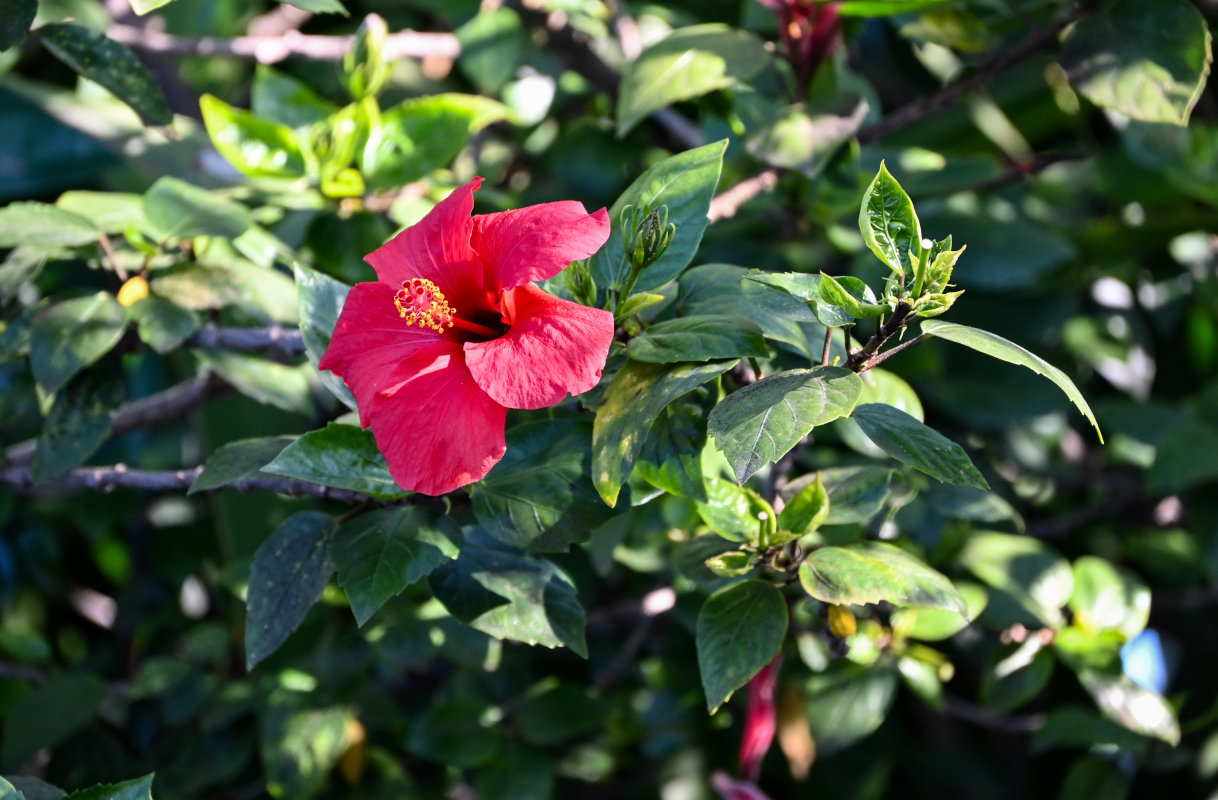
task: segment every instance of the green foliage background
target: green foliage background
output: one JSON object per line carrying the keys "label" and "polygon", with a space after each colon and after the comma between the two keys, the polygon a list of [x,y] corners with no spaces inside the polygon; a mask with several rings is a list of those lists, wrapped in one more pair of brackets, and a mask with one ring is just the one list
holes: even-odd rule
{"label": "green foliage background", "polygon": [[[0,799],[69,798],[712,798],[711,772],[735,772],[750,678],[780,653],[779,734],[758,783],[772,798],[1214,797],[1218,767],[1215,608],[1218,603],[1218,107],[1207,91],[1214,3],[1185,0],[852,0],[831,5],[724,0],[659,4],[589,0],[240,3],[230,0],[0,0],[0,723]],[[549,291],[615,310],[620,332],[599,387],[551,410],[511,412],[505,461],[471,490],[432,500],[396,487],[340,380],[316,370],[350,283],[375,278],[363,256],[477,174],[480,213],[569,198],[610,209],[614,232],[599,254],[549,282]]]}

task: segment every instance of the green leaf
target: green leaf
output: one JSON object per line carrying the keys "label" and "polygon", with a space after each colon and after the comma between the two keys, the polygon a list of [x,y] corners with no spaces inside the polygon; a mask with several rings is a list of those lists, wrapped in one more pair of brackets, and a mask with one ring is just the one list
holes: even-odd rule
{"label": "green leaf", "polygon": [[932,608],[954,611],[964,616],[967,611],[962,595],[948,579],[916,557],[897,547],[883,542],[870,541],[841,547],[833,546],[820,548],[811,553],[800,567],[799,576],[802,586],[809,595],[824,602],[836,605],[859,605],[886,602],[899,607]]}
{"label": "green leaf", "polygon": [[430,574],[440,564],[457,557],[461,538],[460,529],[448,518],[423,507],[399,507],[373,510],[341,525],[330,547],[330,554],[337,570],[338,581],[345,591],[358,624],[362,627],[384,603],[410,585]]}
{"label": "green leaf", "polygon": [[1110,630],[1119,631],[1130,640],[1144,630],[1148,621],[1151,602],[1151,592],[1142,580],[1129,571],[1116,567],[1106,560],[1095,556],[1083,556],[1073,564],[1074,588],[1068,605],[1074,614],[1074,625],[1091,632]]}
{"label": "green leaf", "polygon": [[677,277],[695,256],[708,223],[707,213],[719,179],[727,143],[726,139],[672,156],[644,171],[619,197],[609,211],[612,229],[605,246],[592,257],[591,266],[598,287],[620,289],[629,269],[622,240],[621,215],[625,206],[657,208],[667,205],[670,223],[676,224],[676,234],[671,244],[659,258],[642,272],[634,288],[634,292],[645,292],[658,287]]}
{"label": "green leaf", "polygon": [[967,616],[963,617],[956,611],[937,609],[899,609],[894,611],[891,616],[892,629],[901,635],[924,641],[940,641],[950,638],[961,631],[980,615],[987,605],[989,597],[985,589],[975,583],[954,581],[954,584],[964,599],[967,607]]}
{"label": "green leaf", "polygon": [[25,37],[36,16],[38,5],[37,0],[0,0],[0,51],[4,51],[21,43]]}
{"label": "green leaf", "polygon": [[1094,104],[1142,121],[1187,125],[1191,112],[1202,94],[1210,68],[1212,39],[1201,12],[1187,0],[1119,0],[1102,10],[1085,15],[1071,30],[1062,50],[1062,65],[1076,88]]}
{"label": "green leaf", "polygon": [[1083,669],[1078,673],[1079,680],[1092,696],[1103,713],[1128,729],[1137,733],[1162,740],[1174,746],[1179,743],[1181,732],[1175,709],[1166,699],[1137,684],[1123,673],[1111,673],[1090,669]]}
{"label": "green leaf", "polygon": [[730,541],[757,543],[763,518],[773,517],[773,508],[754,491],[719,478],[709,478],[705,481],[706,501],[695,503],[698,514],[711,529]]}
{"label": "green leaf", "polygon": [[788,170],[796,170],[810,178],[818,176],[831,161],[832,157],[841,145],[854,137],[866,119],[870,106],[866,100],[849,93],[842,93],[830,109],[822,108],[825,113],[811,113],[802,102],[785,107],[750,134],[746,141],[746,148],[750,154],[772,166]]}
{"label": "green leaf", "polygon": [[28,776],[10,775],[7,780],[14,788],[24,796],[24,800],[62,800],[66,793],[62,790],[36,777]]}
{"label": "green leaf", "polygon": [[716,359],[765,356],[769,352],[759,328],[749,321],[724,315],[699,315],[668,320],[657,323],[631,340],[627,348],[627,356],[636,361],[651,363],[673,363],[685,361],[708,361]]}
{"label": "green leaf", "polygon": [[510,639],[551,648],[565,646],[586,659],[588,654],[585,638],[585,614],[570,580],[549,561],[533,558],[486,542],[470,539],[462,549],[459,557],[436,568],[429,577],[429,584],[436,598],[458,619],[498,639]]}
{"label": "green leaf", "polygon": [[260,753],[266,780],[266,790],[272,797],[293,800],[315,797],[320,793],[343,752],[350,746],[347,733],[354,716],[345,708],[297,708],[298,703],[278,692],[268,701],[269,708],[262,715],[259,737]]}
{"label": "green leaf", "polygon": [[243,394],[261,403],[269,404],[290,412],[308,416],[314,414],[314,405],[309,387],[308,376],[312,371],[308,366],[289,366],[270,361],[264,358],[233,351],[213,351],[192,350],[195,355],[203,365],[216,373]]}
{"label": "green leaf", "polygon": [[[831,500],[830,511],[825,524],[848,524],[866,521],[880,511],[890,494],[890,485],[894,470],[886,467],[864,466],[860,467],[840,467],[821,470],[820,477]],[[800,482],[794,482],[788,489],[797,490]]]}
{"label": "green leaf", "polygon": [[151,788],[154,776],[150,774],[145,776],[115,784],[102,784],[72,793],[66,796],[65,800],[152,800]]}
{"label": "green leaf", "polygon": [[204,94],[200,100],[200,107],[207,132],[213,144],[223,157],[244,174],[256,177],[298,178],[306,174],[306,160],[294,131],[285,125],[272,122],[230,105],[210,94]]}
{"label": "green leaf", "polygon": [[165,238],[178,239],[199,236],[217,236],[233,239],[245,232],[252,223],[250,212],[245,206],[222,197],[217,194],[169,176],[157,180],[144,195],[144,211],[147,218]]}
{"label": "green leaf", "polygon": [[[324,122],[339,110],[337,106],[317,95],[308,84],[264,64],[260,64],[256,67],[251,93],[251,114],[262,125],[268,120],[301,133],[305,132],[314,125]],[[218,122],[226,125],[226,118],[231,112],[238,116],[244,113],[222,103],[212,96],[205,96],[200,102],[213,107]],[[283,141],[279,132],[270,137],[273,142]],[[204,119],[211,133],[212,129],[204,110]],[[288,139],[293,143],[290,147],[298,147],[294,139]]]}
{"label": "green leaf", "polygon": [[122,337],[127,322],[125,311],[113,296],[106,292],[99,293],[54,304],[38,314],[31,325],[30,362],[34,376],[42,390],[49,394],[55,393],[80,371],[92,364],[112,349]]}
{"label": "green leaf", "polygon": [[734,362],[728,361],[700,365],[684,364],[674,367],[628,362],[616,375],[607,389],[594,423],[592,445],[592,468],[593,482],[600,495],[609,506],[616,505],[621,486],[628,476],[654,422],[668,404],[731,368]]}
{"label": "green leaf", "polygon": [[921,227],[911,199],[882,162],[879,171],[864,194],[859,213],[859,228],[868,247],[878,258],[892,269],[911,277],[915,275],[915,261],[921,257],[922,247]]}
{"label": "green leaf", "polygon": [[669,405],[652,427],[639,458],[635,463],[633,474],[655,487],[672,494],[696,500],[706,500],[701,455],[705,442],[702,408],[684,403],[674,403]]}
{"label": "green leaf", "polygon": [[176,349],[192,334],[200,327],[202,321],[197,314],[169,300],[154,296],[148,296],[137,301],[127,308],[127,316],[137,324],[139,338],[157,352],[164,354]]}
{"label": "green leaf", "polygon": [[882,316],[890,310],[888,306],[879,304],[870,288],[860,279],[849,276],[835,277],[822,273],[820,285],[821,296],[827,303],[840,307],[852,318],[872,318]]}
{"label": "green leaf", "polygon": [[729,395],[712,410],[708,418],[708,430],[732,467],[738,482],[742,483],[765,464],[776,461],[788,452],[814,428],[850,413],[863,386],[857,374],[840,367],[819,367],[811,370],[792,370],[767,377]]}
{"label": "green leaf", "polygon": [[955,0],[845,0],[839,4],[839,12],[842,16],[865,17],[891,16],[897,14],[912,13],[955,2]]}
{"label": "green leaf", "polygon": [[741,282],[742,295],[756,307],[775,316],[796,322],[827,324],[834,327],[850,324],[852,320],[839,308],[828,306],[820,297],[819,290],[820,276],[801,273],[767,273],[750,269]]}
{"label": "green leaf", "polygon": [[493,537],[509,545],[538,552],[566,552],[572,544],[584,542],[606,520],[608,513],[590,482],[589,430],[586,425],[561,420],[530,423],[515,427],[508,433],[506,454],[490,473],[472,487],[473,510],[484,530]]}
{"label": "green leaf", "polygon": [[138,15],[144,15],[151,11],[169,4],[172,0],[129,0],[132,10]]}
{"label": "green leaf", "polygon": [[961,446],[904,412],[889,405],[873,403],[856,406],[851,417],[872,441],[891,456],[943,482],[986,490],[990,487]]}
{"label": "green leaf", "polygon": [[699,667],[706,698],[708,712],[713,713],[737,690],[749,681],[779,653],[788,628],[788,611],[781,592],[775,585],[756,580],[747,580],[719,589],[705,601],[698,616],[696,634]]}
{"label": "green leaf", "polygon": [[999,597],[1022,612],[1023,619],[1001,620],[1005,624],[1022,621],[1041,624],[1057,628],[1065,623],[1060,609],[1066,605],[1073,592],[1073,575],[1068,562],[1042,542],[1027,537],[1000,533],[977,532],[970,535],[958,558],[959,563],[996,591],[991,593],[990,608],[986,610],[987,619],[993,610],[998,610]]}
{"label": "green leaf", "polygon": [[108,689],[102,680],[92,675],[53,675],[42,685],[16,698],[5,712],[3,746],[0,750],[0,770],[14,771],[42,749],[52,747],[88,724],[94,717],[106,696]]}
{"label": "green leaf", "polygon": [[1103,757],[1087,755],[1077,760],[1068,772],[1056,800],[1093,800],[1098,797],[1107,800],[1125,800],[1130,790],[1130,779],[1121,765],[1114,761]]}
{"label": "green leaf", "polygon": [[[297,264],[293,266],[299,297],[299,325],[309,361],[316,368],[329,345],[334,329],[351,287],[322,273]],[[352,410],[356,410],[355,400],[342,379],[327,370],[318,374],[327,389]]]}
{"label": "green leaf", "polygon": [[[480,800],[542,800],[554,796],[555,777],[553,764],[550,759],[531,750],[515,749],[508,755],[501,755],[479,770],[475,778],[475,790]],[[574,719],[578,719],[580,715],[571,715],[568,706],[564,718],[568,725]],[[587,709],[590,699],[581,700],[580,709]],[[596,716],[591,719],[597,723]]]}
{"label": "green leaf", "polygon": [[979,697],[983,705],[1003,713],[1009,713],[1040,696],[1051,678],[1055,669],[1056,660],[1051,649],[1045,649],[1041,640],[1034,636],[1017,646],[1010,646],[994,650],[983,668]]}
{"label": "green leaf", "polygon": [[117,371],[99,367],[83,374],[56,393],[43,431],[37,442],[32,464],[32,472],[35,482],[56,477],[81,464],[108,439],[112,428],[113,414],[125,397],[125,389],[121,376]]}
{"label": "green leaf", "polygon": [[411,727],[407,745],[409,750],[420,757],[457,768],[470,768],[494,762],[500,748],[500,737],[495,727],[485,723],[487,708],[484,703],[472,698],[458,698],[437,704],[423,712]]}
{"label": "green leaf", "polygon": [[49,51],[79,74],[103,86],[132,108],[146,125],[167,125],[173,121],[172,111],[154,77],[127,47],[104,36],[79,25],[67,23],[53,23],[40,26],[38,36]]}
{"label": "green leaf", "polygon": [[345,16],[349,16],[349,13],[343,4],[337,0],[277,0],[283,4],[290,5],[315,14],[336,13]]}
{"label": "green leaf", "polygon": [[874,732],[886,719],[896,693],[897,675],[893,670],[878,666],[862,666],[843,659],[834,662],[828,669],[809,678],[804,687],[806,699],[803,709],[816,744],[817,758],[826,757],[842,750]]}
{"label": "green leaf", "polygon": [[467,144],[472,134],[494,122],[509,118],[511,111],[499,102],[481,96],[453,93],[445,93],[407,100],[383,113],[380,127],[370,136],[362,157],[362,169],[372,186],[378,188],[394,188],[423,178],[439,168],[447,166]]}
{"label": "green leaf", "polygon": [[80,246],[98,242],[101,232],[91,219],[53,205],[36,202],[15,202],[0,208],[0,248],[12,248],[27,243],[36,243],[41,249]]}
{"label": "green leaf", "polygon": [[262,468],[264,472],[385,498],[401,498],[407,494],[393,479],[371,432],[352,425],[329,423],[325,428],[307,433],[297,439]]}
{"label": "green leaf", "polygon": [[246,650],[246,668],[250,670],[276,650],[300,624],[308,611],[320,596],[334,570],[328,554],[329,542],[337,526],[330,517],[318,512],[307,511],[295,514],[284,521],[256,551],[251,567],[246,600],[247,606],[245,642]]}
{"label": "green leaf", "polygon": [[484,94],[493,95],[500,91],[506,83],[515,76],[522,60],[525,47],[528,43],[528,32],[516,11],[505,6],[483,8],[466,23],[454,31],[460,45],[460,54],[456,65]]}
{"label": "green leaf", "polygon": [[[0,800],[26,800],[24,794],[17,790],[13,785],[0,776]],[[0,10],[3,10],[3,3],[0,1]]]}
{"label": "green leaf", "polygon": [[820,474],[816,473],[815,479],[801,488],[785,505],[778,518],[778,528],[800,536],[815,531],[828,519],[831,508],[831,501]]}
{"label": "green leaf", "polygon": [[263,474],[260,470],[295,440],[292,436],[251,438],[228,443],[217,449],[207,460],[203,470],[188,489],[187,494],[216,489]]}
{"label": "green leaf", "polygon": [[676,102],[689,99],[745,81],[757,74],[769,63],[770,58],[761,41],[749,33],[719,24],[706,24],[674,30],[664,38],[646,47],[637,58],[626,65],[622,77],[617,108],[617,134],[622,136],[650,113]]}
{"label": "green leaf", "polygon": [[1103,437],[1094,415],[1085,398],[1066,374],[1049,363],[1018,345],[988,331],[938,320],[922,322],[922,331],[929,335],[945,339],[1006,362],[1023,366],[1047,378],[1059,387],[1091,423],[1095,428],[1101,442]]}

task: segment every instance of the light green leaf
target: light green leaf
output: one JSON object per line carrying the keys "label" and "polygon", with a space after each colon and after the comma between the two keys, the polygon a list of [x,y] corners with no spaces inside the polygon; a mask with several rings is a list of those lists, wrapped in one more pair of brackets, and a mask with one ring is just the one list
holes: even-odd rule
{"label": "light green leaf", "polygon": [[330,547],[331,557],[337,570],[338,581],[345,591],[358,624],[363,626],[385,602],[408,586],[425,577],[440,564],[458,556],[461,530],[448,518],[423,507],[398,507],[372,510],[340,526]]}
{"label": "light green leaf", "polygon": [[920,224],[911,199],[882,162],[879,171],[865,192],[859,211],[859,228],[866,244],[878,258],[892,269],[910,277],[915,275],[915,261],[921,258],[922,236]]}
{"label": "light green leaf", "polygon": [[709,527],[724,538],[734,542],[746,542],[757,543],[763,516],[772,517],[773,508],[751,488],[739,486],[719,478],[708,478],[705,482],[706,501],[695,503],[698,514]]}
{"label": "light green leaf", "polygon": [[873,318],[881,316],[890,311],[889,307],[878,303],[870,288],[860,279],[849,276],[836,277],[821,273],[820,291],[822,299],[829,304],[838,306],[853,318]]}
{"label": "light green leaf", "polygon": [[1106,716],[1134,732],[1162,740],[1174,746],[1179,743],[1181,732],[1175,709],[1165,698],[1138,685],[1123,673],[1111,673],[1090,669],[1082,669],[1078,675],[1080,681]]}
{"label": "light green leaf", "polygon": [[943,482],[987,490],[989,485],[961,446],[904,412],[885,404],[871,403],[857,406],[851,417],[872,441],[891,456]]}
{"label": "light green leaf", "polygon": [[232,239],[244,233],[252,223],[250,212],[246,207],[212,192],[166,175],[157,180],[144,195],[144,212],[150,223],[166,238],[179,239],[200,236],[217,236]]}
{"label": "light green leaf", "polygon": [[[270,121],[302,133],[316,124],[324,122],[339,110],[336,105],[316,94],[309,85],[285,73],[260,63],[256,68],[251,93],[251,114],[260,121]],[[211,96],[205,96],[201,102],[213,106],[213,110],[223,112],[217,121],[224,121],[224,116],[233,111],[245,113],[222,104]],[[271,141],[282,141],[277,134]],[[209,124],[209,133],[213,130]]]}
{"label": "light green leaf", "polygon": [[620,224],[622,211],[628,205],[638,209],[648,205],[656,209],[667,205],[670,223],[676,224],[676,235],[667,250],[640,275],[633,291],[644,292],[656,288],[677,277],[690,262],[697,251],[708,222],[707,213],[719,179],[727,143],[726,139],[675,155],[646,170],[620,196],[609,211],[612,229],[605,246],[592,257],[591,265],[597,285],[606,288],[620,288],[627,275],[629,267],[624,248]]}
{"label": "light green leaf", "polygon": [[162,354],[170,352],[180,346],[182,342],[199,328],[202,321],[197,314],[169,300],[154,296],[148,296],[140,299],[127,308],[128,318],[137,323],[138,337],[155,351]]}
{"label": "light green leaf", "polygon": [[240,171],[250,176],[293,178],[305,176],[306,161],[295,133],[287,126],[264,119],[249,112],[234,107],[208,93],[200,98],[200,107],[205,125],[212,142],[221,155]]}
{"label": "light green leaf", "polygon": [[723,315],[700,315],[673,319],[657,323],[631,340],[627,348],[627,356],[636,361],[651,363],[673,363],[685,361],[707,361],[716,359],[766,356],[768,351],[760,330],[751,321]]}
{"label": "light green leaf", "polygon": [[314,411],[314,404],[309,386],[308,373],[312,372],[308,365],[288,366],[256,356],[234,351],[208,350],[191,350],[204,366],[213,371],[243,394],[261,403],[272,405],[289,412],[310,416]]}
{"label": "light green leaf", "polygon": [[1074,625],[1091,632],[1118,630],[1128,639],[1134,638],[1145,628],[1149,618],[1151,599],[1151,592],[1144,582],[1130,571],[1118,568],[1106,560],[1095,556],[1082,556],[1073,564],[1074,588],[1068,605],[1074,614]]}
{"label": "light green leaf", "polygon": [[315,14],[336,13],[345,16],[349,16],[349,12],[339,0],[278,0],[278,2],[296,7]]}
{"label": "light green leaf", "polygon": [[298,438],[261,469],[265,472],[385,498],[403,498],[407,493],[395,483],[381,454],[372,433],[352,425],[329,423],[326,428],[309,432]]}
{"label": "light green leaf", "polygon": [[269,463],[286,447],[294,441],[292,436],[251,438],[228,443],[220,447],[207,459],[203,470],[188,489],[187,494],[212,490],[260,475],[262,467]]}
{"label": "light green leaf", "polygon": [[0,208],[0,248],[12,248],[27,243],[36,243],[41,250],[63,247],[80,246],[98,242],[101,231],[90,219],[68,210],[53,205],[37,202],[15,202]]}
{"label": "light green leaf", "polygon": [[705,600],[698,617],[696,635],[699,668],[706,698],[708,712],[713,713],[738,689],[743,686],[774,658],[780,650],[788,628],[788,611],[781,592],[775,585],[757,580],[746,580],[720,589]]}
{"label": "light green leaf", "polygon": [[765,464],[777,461],[814,428],[850,413],[862,388],[862,381],[856,374],[840,367],[820,367],[810,370],[792,370],[767,377],[733,393],[718,404],[708,416],[708,430],[731,465],[740,484]]}
{"label": "light green leaf", "polygon": [[30,333],[30,363],[35,378],[45,393],[54,394],[81,370],[95,362],[113,348],[121,338],[127,323],[125,311],[113,296],[105,291],[91,295],[57,303],[42,311],[34,318]]}
{"label": "light green leaf", "polygon": [[347,733],[353,720],[351,710],[342,707],[320,708],[299,708],[301,701],[282,691],[272,695],[264,704],[269,707],[260,715],[259,745],[261,760],[265,774],[266,792],[275,798],[286,800],[304,800],[319,796],[340,757],[350,745]]}
{"label": "light green leaf", "polygon": [[731,368],[733,361],[700,365],[684,364],[674,367],[628,362],[616,375],[607,389],[594,423],[592,445],[592,468],[593,482],[599,494],[609,506],[615,506],[622,485],[628,476],[655,420],[668,404]]}
{"label": "light green leaf", "polygon": [[809,595],[823,602],[839,605],[859,605],[886,602],[899,607],[932,608],[954,611],[964,616],[967,611],[963,597],[949,580],[916,557],[897,547],[883,542],[870,541],[841,547],[836,546],[822,547],[812,552],[799,568],[800,583]]}
{"label": "light green leaf", "polygon": [[1093,425],[1102,444],[1103,437],[1094,415],[1085,398],[1066,374],[1046,361],[1020,346],[988,331],[938,320],[931,320],[921,323],[923,332],[967,347],[1000,360],[1023,366],[1047,378],[1059,387]]}
{"label": "light green leaf", "polygon": [[706,24],[676,30],[644,49],[637,59],[628,63],[623,73],[617,109],[617,133],[621,137],[649,113],[676,102],[689,99],[748,80],[764,68],[770,59],[762,42],[751,34],[719,24]]}
{"label": "light green leaf", "polygon": [[1187,0],[1119,0],[1105,8],[1084,16],[1072,29],[1062,49],[1062,65],[1077,89],[1095,104],[1145,122],[1159,122],[1185,126],[1203,90],[1210,70],[1212,38],[1201,12]]}
{"label": "light green leaf", "polygon": [[64,800],[152,800],[151,788],[154,776],[150,774],[145,776],[115,784],[102,784],[67,795]]}
{"label": "light green leaf", "polygon": [[144,15],[151,11],[169,4],[172,0],[129,0],[132,10],[138,15]]}
{"label": "light green leaf", "polygon": [[876,17],[918,12],[957,1],[955,0],[845,0],[839,4],[839,12],[842,16],[855,17]]}
{"label": "light green leaf", "polygon": [[831,508],[831,499],[825,487],[820,473],[816,473],[815,479],[804,486],[786,503],[778,518],[778,528],[799,536],[815,531],[828,519]]}
{"label": "light green leaf", "polygon": [[1037,623],[1056,628],[1065,624],[1061,610],[1071,597],[1073,589],[1073,575],[1069,564],[1064,558],[1040,541],[1022,536],[978,531],[969,537],[958,559],[959,563],[992,588],[990,605],[986,612],[987,619],[994,612],[1002,611],[1000,601],[1022,613],[1017,617],[1000,619],[1000,625],[1016,622]]}
{"label": "light green leaf", "polygon": [[[293,266],[299,294],[299,307],[300,329],[308,357],[315,369],[329,345],[334,329],[351,287],[320,272],[298,265]],[[342,379],[328,371],[317,373],[328,390],[352,410],[357,410],[354,398]]]}
{"label": "light green leaf", "polygon": [[43,44],[58,58],[79,74],[103,86],[134,110],[146,125],[166,125],[172,122],[173,115],[164,95],[152,74],[127,47],[83,26],[69,23],[53,23],[39,26],[38,35]]}
{"label": "light green leaf", "polygon": [[245,642],[246,648],[246,668],[250,670],[276,650],[300,624],[308,611],[320,596],[334,570],[328,554],[329,543],[336,526],[330,517],[317,511],[298,512],[284,521],[256,551],[251,568],[246,600],[247,606]]}

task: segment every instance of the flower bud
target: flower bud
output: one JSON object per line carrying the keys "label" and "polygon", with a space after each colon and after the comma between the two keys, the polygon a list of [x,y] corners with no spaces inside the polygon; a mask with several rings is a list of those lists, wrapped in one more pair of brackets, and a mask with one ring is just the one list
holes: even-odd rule
{"label": "flower bud", "polygon": [[369,14],[359,26],[351,46],[344,57],[343,64],[346,87],[353,98],[358,101],[368,96],[375,96],[383,86],[390,72],[390,64],[385,61],[384,52],[388,33],[387,26],[383,18],[376,14]]}

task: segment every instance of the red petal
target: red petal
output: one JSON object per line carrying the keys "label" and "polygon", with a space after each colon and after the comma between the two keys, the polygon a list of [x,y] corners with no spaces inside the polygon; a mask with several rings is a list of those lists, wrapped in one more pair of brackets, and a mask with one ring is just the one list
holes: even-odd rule
{"label": "red petal", "polygon": [[319,368],[329,370],[343,379],[353,392],[361,415],[361,424],[366,428],[375,395],[390,384],[392,374],[401,362],[417,354],[421,348],[443,341],[440,334],[418,327],[407,326],[401,318],[393,302],[394,291],[383,283],[367,282],[356,284],[349,292],[329,345],[319,364]]}
{"label": "red petal", "polygon": [[598,383],[614,333],[613,315],[607,311],[587,307],[555,297],[530,284],[504,292],[503,299],[504,319],[511,329],[500,338],[485,342],[465,344],[466,363],[478,384],[495,401],[511,408],[534,409],[552,405],[562,400],[567,393],[580,394]]}
{"label": "red petal", "polygon": [[366,256],[365,260],[374,267],[381,282],[397,290],[403,281],[413,278],[426,278],[440,288],[449,304],[462,313],[467,314],[491,309],[484,284],[482,262],[471,247],[473,193],[482,183],[482,178],[476,178],[455,191],[437,205],[419,223],[407,228],[381,247]]}
{"label": "red petal", "polygon": [[405,489],[431,495],[440,495],[480,479],[501,459],[505,451],[505,429],[506,409],[487,396],[477,385],[465,364],[460,343],[442,341],[399,364],[394,372],[391,385],[379,392],[375,399],[371,415],[372,430],[395,481]]}
{"label": "red petal", "polygon": [[589,215],[581,203],[574,201],[560,201],[508,211],[476,216],[471,240],[473,248],[482,258],[488,271],[486,285],[493,288],[508,289],[551,277],[569,265],[571,261],[586,258],[596,252],[608,238],[610,227],[608,212],[603,208]]}

